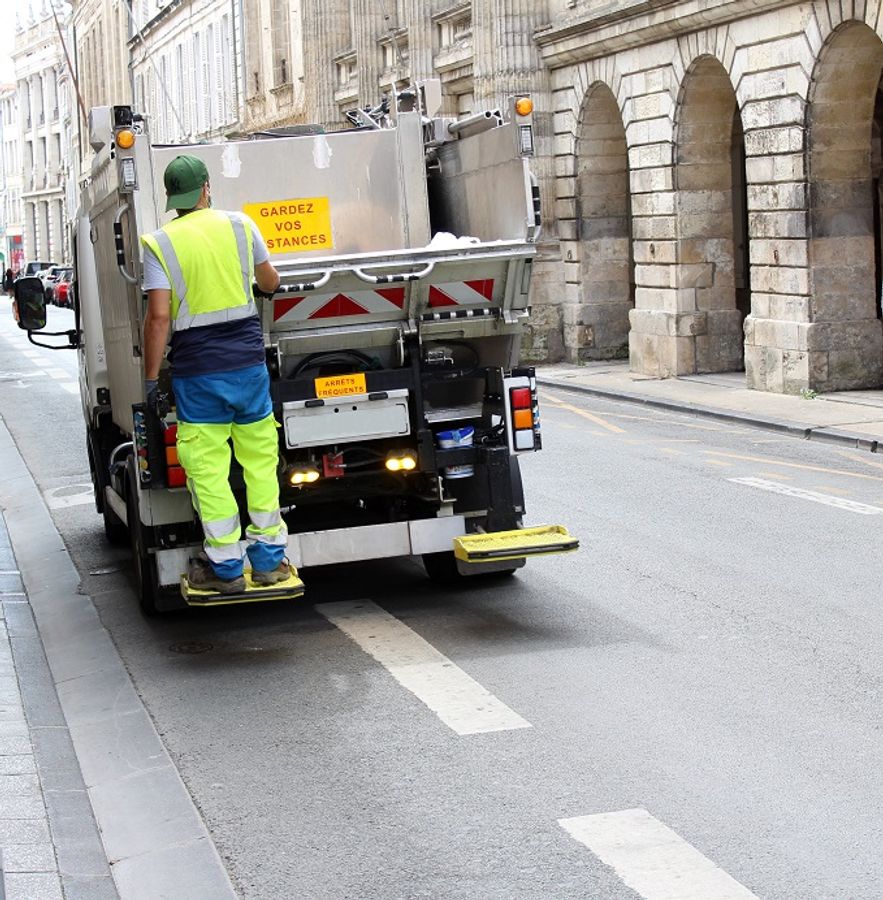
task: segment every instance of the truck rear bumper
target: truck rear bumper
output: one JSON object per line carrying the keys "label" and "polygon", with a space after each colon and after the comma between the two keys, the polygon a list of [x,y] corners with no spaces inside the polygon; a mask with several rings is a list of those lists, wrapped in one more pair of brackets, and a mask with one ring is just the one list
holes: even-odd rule
{"label": "truck rear bumper", "polygon": [[[287,553],[290,562],[298,568],[448,551],[452,551],[454,539],[467,533],[464,516],[455,516],[303,533],[289,535]],[[174,549],[157,551],[156,560],[159,582],[161,586],[178,585],[182,574],[187,570],[189,557],[196,551],[197,547],[183,547]]]}

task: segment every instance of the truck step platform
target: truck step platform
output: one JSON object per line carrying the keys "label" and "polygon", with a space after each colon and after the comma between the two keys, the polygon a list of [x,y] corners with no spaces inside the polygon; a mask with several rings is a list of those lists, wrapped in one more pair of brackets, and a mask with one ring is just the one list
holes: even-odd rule
{"label": "truck step platform", "polygon": [[254,584],[251,577],[251,570],[243,572],[247,587],[244,591],[228,594],[191,587],[185,574],[181,576],[181,594],[189,607],[203,607],[295,599],[301,597],[305,591],[305,586],[299,577],[296,570],[292,567],[291,575],[287,580],[268,586]]}
{"label": "truck step platform", "polygon": [[564,526],[556,525],[547,525],[500,532],[471,534],[454,539],[454,552],[457,559],[467,563],[477,563],[502,560],[513,560],[549,554],[574,551],[579,547],[579,540],[572,536]]}

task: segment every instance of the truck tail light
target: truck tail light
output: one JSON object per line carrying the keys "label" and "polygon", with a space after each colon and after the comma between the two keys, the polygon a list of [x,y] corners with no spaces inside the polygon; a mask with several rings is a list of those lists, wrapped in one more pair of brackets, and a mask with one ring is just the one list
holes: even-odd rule
{"label": "truck tail light", "polygon": [[184,487],[186,483],[186,475],[179,462],[177,446],[177,424],[171,424],[166,426],[163,432],[163,436],[165,447],[166,473],[166,480],[168,487]]}
{"label": "truck tail light", "polygon": [[514,453],[540,450],[541,446],[540,423],[535,373],[533,368],[514,370],[512,374],[504,379],[504,388],[510,451]]}

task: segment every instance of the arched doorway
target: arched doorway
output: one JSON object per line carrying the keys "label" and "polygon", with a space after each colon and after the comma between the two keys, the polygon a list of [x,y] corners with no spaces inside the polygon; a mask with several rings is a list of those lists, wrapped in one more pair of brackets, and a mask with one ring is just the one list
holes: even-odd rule
{"label": "arched doorway", "polygon": [[676,136],[676,203],[678,243],[678,282],[680,311],[700,313],[695,342],[695,371],[718,372],[741,370],[744,366],[743,321],[750,311],[750,274],[744,138],[736,95],[725,68],[713,57],[704,57],[695,62],[684,79]]}
{"label": "arched doorway", "polygon": [[880,317],[883,276],[880,181],[883,164],[880,141],[883,130],[883,102],[881,98],[881,75],[883,71],[883,42],[869,26],[852,21],[834,31],[823,49],[814,75],[808,112],[808,161],[813,322],[820,334],[811,349],[818,350],[814,365],[819,385],[826,390],[878,386],[883,376]]}
{"label": "arched doorway", "polygon": [[576,150],[578,235],[580,260],[579,283],[579,302],[568,343],[568,354],[574,362],[591,359],[627,358],[628,354],[629,312],[634,306],[635,286],[631,223],[628,151],[625,130],[616,98],[608,86],[598,82],[589,91],[584,102]]}

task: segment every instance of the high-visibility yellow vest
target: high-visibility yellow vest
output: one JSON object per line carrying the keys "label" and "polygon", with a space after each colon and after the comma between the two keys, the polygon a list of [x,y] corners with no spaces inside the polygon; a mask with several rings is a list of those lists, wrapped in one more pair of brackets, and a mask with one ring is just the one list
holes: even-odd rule
{"label": "high-visibility yellow vest", "polygon": [[174,331],[243,319],[257,314],[252,289],[254,270],[252,229],[239,214],[204,208],[174,219],[157,231],[141,236],[141,242],[154,253],[165,271],[171,285],[171,326]]}

